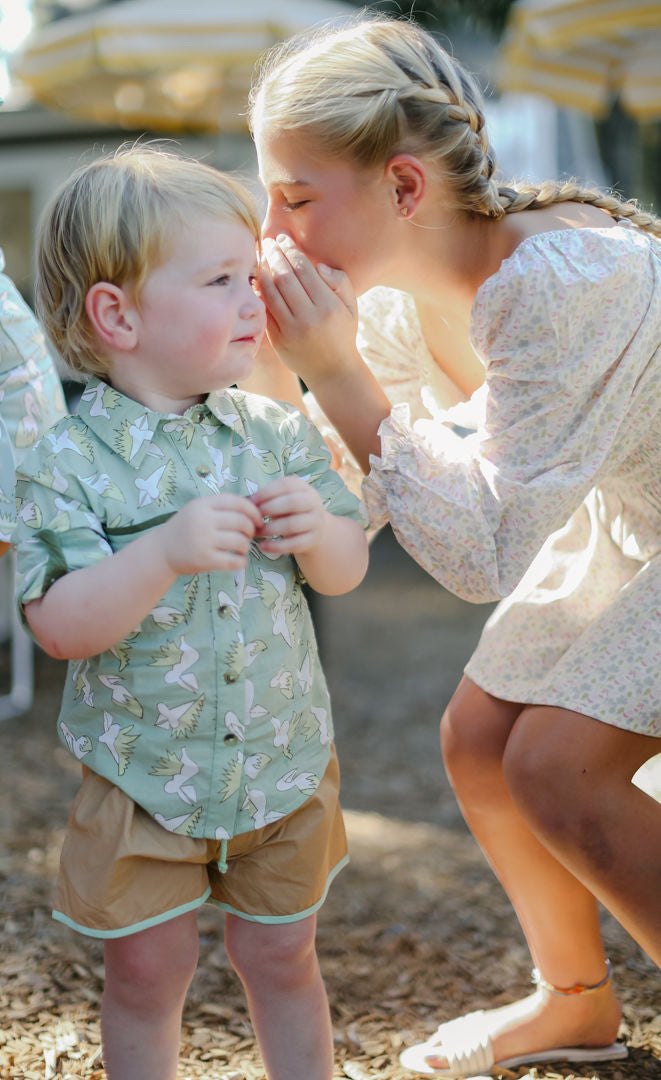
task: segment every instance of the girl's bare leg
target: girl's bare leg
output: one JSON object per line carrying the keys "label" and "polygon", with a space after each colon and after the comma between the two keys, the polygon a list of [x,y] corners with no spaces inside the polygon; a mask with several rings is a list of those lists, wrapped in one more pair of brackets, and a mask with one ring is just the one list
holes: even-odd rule
{"label": "girl's bare leg", "polygon": [[659,740],[609,725],[569,710],[545,707],[527,707],[518,719],[508,742],[503,764],[505,778],[516,806],[542,844],[614,915],[652,959],[661,967],[661,805],[630,782],[637,769],[659,750]]}
{"label": "girl's bare leg", "polygon": [[175,1080],[179,1051],[181,1018],[185,996],[197,964],[198,946],[196,914],[192,912],[130,936],[105,941],[106,978],[101,1013],[104,1067],[109,1080]]}
{"label": "girl's bare leg", "polygon": [[333,1065],[332,1029],[327,998],[319,967],[315,946],[316,918],[312,916],[293,923],[278,925],[264,925],[228,915],[226,920],[225,941],[228,956],[245,989],[251,1016],[269,1080],[331,1080]]}
{"label": "girl's bare leg", "polygon": [[[534,834],[507,786],[522,787],[516,776],[523,773],[528,743],[518,725],[528,720],[521,706],[491,697],[464,677],[442,721],[442,743],[447,771],[466,821],[509,896],[519,918],[535,964],[547,981],[562,988],[599,983],[606,971],[604,948],[600,931],[597,904],[591,891],[550,852],[543,839]],[[493,1011],[491,1030],[496,1060],[561,1046],[605,1046],[615,1040],[621,1013],[610,984],[598,993],[564,998],[540,990],[521,1001]],[[535,750],[542,775],[530,780],[528,791],[546,784],[549,769],[544,763],[543,748],[538,741]],[[445,1063],[441,1055],[430,1062],[440,1068]],[[557,791],[563,791],[563,776],[557,777]],[[507,780],[503,768],[503,758],[508,762]],[[573,845],[567,837],[567,852]]]}

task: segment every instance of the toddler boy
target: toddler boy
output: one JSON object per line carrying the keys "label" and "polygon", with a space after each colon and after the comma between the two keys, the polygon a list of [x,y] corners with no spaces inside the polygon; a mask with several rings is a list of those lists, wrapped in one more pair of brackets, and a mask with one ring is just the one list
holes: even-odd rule
{"label": "toddler boy", "polygon": [[70,661],[58,726],[62,740],[83,766],[84,778],[69,820],[56,892],[54,918],[105,942],[106,981],[102,1006],[104,1062],[109,1080],[175,1080],[181,1011],[197,959],[196,909],[209,898],[226,912],[225,946],[245,991],[269,1080],[330,1080],[332,1043],[327,1002],[314,947],[315,916],[333,876],[347,859],[328,696],[301,581],[324,593],[344,593],[359,584],[368,565],[363,509],[329,466],[330,455],[317,431],[292,407],[231,388],[250,374],[265,328],[265,309],[254,289],[260,226],[250,197],[236,181],[202,164],[140,146],[80,168],[57,193],[42,223],[36,301],[43,324],[65,361],[88,379],[77,414],[57,422],[18,471],[19,604],[36,639],[49,654]]}

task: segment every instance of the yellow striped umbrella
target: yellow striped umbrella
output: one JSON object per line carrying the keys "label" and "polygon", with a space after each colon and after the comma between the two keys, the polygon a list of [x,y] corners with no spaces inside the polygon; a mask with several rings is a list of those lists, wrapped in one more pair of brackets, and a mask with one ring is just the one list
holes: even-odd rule
{"label": "yellow striped umbrella", "polygon": [[167,132],[244,130],[248,90],[255,61],[269,46],[319,22],[354,15],[356,10],[336,0],[159,0],[126,0],[55,21],[32,34],[12,63],[12,76],[28,87],[34,99],[56,111],[105,124]]}
{"label": "yellow striped umbrella", "polygon": [[619,97],[622,107],[639,120],[651,120],[661,117],[661,3],[644,0],[517,0],[511,9],[504,40],[496,64],[495,82],[501,91],[535,93],[548,97],[560,105],[579,108],[596,116],[606,113],[614,99]]}

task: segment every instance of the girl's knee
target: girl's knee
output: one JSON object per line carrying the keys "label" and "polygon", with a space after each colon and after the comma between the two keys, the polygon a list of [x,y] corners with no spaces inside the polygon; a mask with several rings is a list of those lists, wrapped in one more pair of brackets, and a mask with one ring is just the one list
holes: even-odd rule
{"label": "girl's knee", "polygon": [[500,770],[504,749],[518,710],[517,706],[492,698],[468,680],[464,679],[448,705],[441,721],[441,741],[444,763],[453,783],[460,784],[482,783],[484,775],[493,769]]}
{"label": "girl's knee", "polygon": [[[567,722],[570,712],[556,708],[530,706],[521,713],[509,739],[503,758],[503,772],[507,786],[519,810],[534,830],[546,835],[571,833],[585,816],[590,816],[590,806],[599,788],[600,779],[599,770],[581,764],[578,748]],[[591,778],[587,784],[588,770]]]}

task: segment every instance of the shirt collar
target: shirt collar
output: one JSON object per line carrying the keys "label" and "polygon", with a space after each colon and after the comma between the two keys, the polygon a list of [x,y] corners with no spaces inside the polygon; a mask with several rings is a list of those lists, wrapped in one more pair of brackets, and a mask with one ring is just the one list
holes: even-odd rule
{"label": "shirt collar", "polygon": [[91,376],[82,394],[77,411],[79,417],[93,432],[124,460],[138,470],[149,453],[160,455],[152,446],[154,436],[161,425],[165,431],[190,429],[192,435],[195,425],[205,424],[215,429],[219,423],[246,437],[245,411],[243,407],[244,393],[229,388],[210,393],[204,401],[191,406],[183,415],[159,413],[126,396],[95,376]]}

